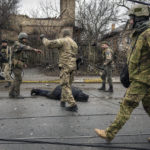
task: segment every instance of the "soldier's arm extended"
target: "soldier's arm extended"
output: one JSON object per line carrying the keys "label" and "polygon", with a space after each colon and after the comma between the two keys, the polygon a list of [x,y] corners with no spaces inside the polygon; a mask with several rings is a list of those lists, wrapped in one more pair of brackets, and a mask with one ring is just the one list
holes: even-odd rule
{"label": "soldier's arm extended", "polygon": [[112,54],[110,50],[107,50],[105,53],[105,58],[106,58],[104,62],[104,66],[107,65],[111,63],[113,58]]}
{"label": "soldier's arm extended", "polygon": [[41,54],[42,51],[31,47],[26,45],[22,44],[16,42],[14,45],[13,50],[14,48],[14,52],[18,53],[17,52],[25,51],[29,51],[40,52]]}
{"label": "soldier's arm extended", "polygon": [[44,37],[42,40],[42,42],[46,47],[51,48],[59,48],[63,46],[63,42],[62,39],[52,40],[48,40],[48,39]]}

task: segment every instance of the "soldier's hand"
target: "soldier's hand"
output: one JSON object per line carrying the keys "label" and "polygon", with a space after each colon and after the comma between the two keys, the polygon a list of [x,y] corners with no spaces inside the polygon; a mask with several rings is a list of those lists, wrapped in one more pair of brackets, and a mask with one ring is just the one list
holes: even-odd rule
{"label": "soldier's hand", "polygon": [[34,51],[41,54],[42,52],[43,54],[43,51],[38,49],[34,49]]}
{"label": "soldier's hand", "polygon": [[41,34],[40,37],[41,41],[45,36],[44,34]]}
{"label": "soldier's hand", "polygon": [[27,64],[24,64],[24,68],[27,68]]}
{"label": "soldier's hand", "polygon": [[106,63],[102,64],[105,66],[108,64]]}

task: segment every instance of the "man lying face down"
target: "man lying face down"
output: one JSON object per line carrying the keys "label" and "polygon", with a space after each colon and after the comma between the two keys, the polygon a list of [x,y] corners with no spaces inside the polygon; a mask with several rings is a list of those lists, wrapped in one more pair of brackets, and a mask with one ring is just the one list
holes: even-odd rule
{"label": "man lying face down", "polygon": [[[58,85],[52,92],[47,90],[37,89],[32,89],[31,91],[31,95],[35,95],[44,96],[51,99],[60,100],[61,98],[61,91],[62,89],[60,85]],[[88,95],[82,92],[82,90],[73,86],[71,87],[73,96],[76,101],[85,102],[87,102],[89,97]]]}

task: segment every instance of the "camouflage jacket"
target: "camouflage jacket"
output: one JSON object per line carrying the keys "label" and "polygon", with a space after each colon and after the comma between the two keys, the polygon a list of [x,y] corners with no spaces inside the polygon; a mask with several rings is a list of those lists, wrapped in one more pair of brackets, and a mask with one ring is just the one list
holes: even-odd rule
{"label": "camouflage jacket", "polygon": [[49,48],[58,48],[59,52],[59,67],[66,67],[70,70],[76,70],[76,59],[78,51],[78,47],[75,41],[71,39],[71,38],[67,36],[67,37],[54,40],[49,40],[45,38],[44,37],[42,41],[43,43],[43,44]]}
{"label": "camouflage jacket", "polygon": [[12,63],[14,67],[23,68],[25,62],[26,64],[27,61],[27,56],[26,51],[31,51],[35,50],[31,47],[21,43],[18,41],[16,41],[12,47]]}
{"label": "camouflage jacket", "polygon": [[[146,84],[149,85],[150,85],[150,28],[147,28],[147,29],[140,33],[139,34],[136,30],[132,33],[131,40],[131,48],[135,44],[135,46],[131,55],[131,52],[128,57],[129,65],[129,77],[131,81],[135,80]],[[136,44],[134,43],[136,42]]]}
{"label": "camouflage jacket", "polygon": [[106,49],[104,49],[102,53],[103,61],[104,61],[103,64],[105,66],[111,66],[113,63],[113,53],[112,49],[108,48]]}

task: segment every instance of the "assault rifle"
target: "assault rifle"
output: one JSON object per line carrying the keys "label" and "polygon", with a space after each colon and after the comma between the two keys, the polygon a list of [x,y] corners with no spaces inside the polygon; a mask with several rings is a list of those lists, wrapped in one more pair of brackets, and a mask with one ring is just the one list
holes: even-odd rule
{"label": "assault rifle", "polygon": [[145,5],[149,5],[150,7],[150,3],[140,1],[134,0],[126,0],[128,1],[141,4]]}

